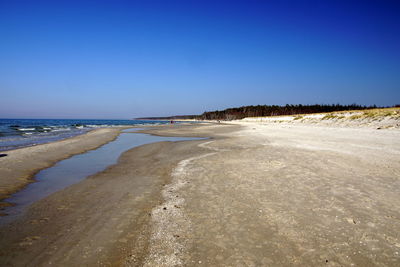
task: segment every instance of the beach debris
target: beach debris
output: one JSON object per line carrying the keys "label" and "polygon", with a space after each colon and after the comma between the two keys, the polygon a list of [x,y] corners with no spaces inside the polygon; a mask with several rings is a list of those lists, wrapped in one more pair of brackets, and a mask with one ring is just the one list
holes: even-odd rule
{"label": "beach debris", "polygon": [[348,218],[346,219],[348,223],[357,224],[357,221],[355,219],[351,218]]}
{"label": "beach debris", "polygon": [[38,236],[30,236],[25,238],[18,244],[21,246],[28,246],[32,245],[34,241],[38,240],[42,237]]}
{"label": "beach debris", "polygon": [[0,154],[0,157],[4,157],[8,156],[8,154]]}
{"label": "beach debris", "polygon": [[163,207],[163,210],[167,210],[167,208],[165,207]]}
{"label": "beach debris", "polygon": [[47,217],[43,217],[45,218],[42,218],[38,221],[42,223],[45,222],[49,221],[49,218]]}

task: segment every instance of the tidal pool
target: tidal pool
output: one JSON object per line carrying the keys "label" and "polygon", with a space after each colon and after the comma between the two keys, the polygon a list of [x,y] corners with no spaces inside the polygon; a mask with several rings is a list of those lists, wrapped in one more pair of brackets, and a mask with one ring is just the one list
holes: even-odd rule
{"label": "tidal pool", "polygon": [[151,143],[165,141],[175,141],[198,140],[204,138],[168,137],[163,137],[140,133],[133,132],[141,129],[134,128],[123,130],[121,134],[114,140],[94,150],[73,156],[67,159],[60,161],[53,166],[38,172],[34,177],[35,181],[20,191],[14,194],[4,201],[14,204],[2,211],[9,215],[0,217],[0,224],[7,223],[13,220],[24,211],[26,207],[39,200],[57,191],[79,182],[89,176],[102,171],[111,165],[116,164],[118,159],[123,152],[138,146]]}

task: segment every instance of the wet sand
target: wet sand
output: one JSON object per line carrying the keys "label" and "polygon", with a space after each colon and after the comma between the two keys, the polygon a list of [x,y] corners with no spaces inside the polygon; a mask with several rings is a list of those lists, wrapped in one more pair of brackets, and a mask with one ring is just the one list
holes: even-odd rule
{"label": "wet sand", "polygon": [[[96,129],[85,134],[62,140],[50,143],[28,147],[7,151],[1,151],[8,156],[0,158],[0,201],[6,198],[31,182],[34,174],[40,170],[49,167],[62,159],[94,149],[102,145],[115,139],[122,128],[107,128],[103,129]],[[4,201],[1,205],[5,205]]]}
{"label": "wet sand", "polygon": [[116,164],[103,171],[33,204],[26,214],[12,224],[0,228],[0,264],[15,266],[59,265],[120,266],[196,266],[200,265],[211,266],[399,266],[400,259],[400,131],[350,128],[338,128],[314,125],[287,125],[247,123],[239,123],[231,125],[219,124],[157,127],[147,132],[159,135],[177,136],[212,137],[210,140],[154,143],[135,148],[124,153]]}

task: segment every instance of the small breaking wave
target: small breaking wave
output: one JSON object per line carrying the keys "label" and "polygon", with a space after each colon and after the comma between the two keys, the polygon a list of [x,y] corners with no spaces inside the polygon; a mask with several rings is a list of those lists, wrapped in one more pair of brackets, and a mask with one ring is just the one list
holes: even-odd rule
{"label": "small breaking wave", "polygon": [[16,130],[21,131],[34,131],[37,129],[35,128],[19,128]]}
{"label": "small breaking wave", "polygon": [[0,119],[0,151],[29,146],[56,141],[82,134],[94,129],[100,128],[128,126],[137,127],[149,125],[160,125],[169,123],[169,121],[154,121],[132,120],[85,120],[63,119]]}

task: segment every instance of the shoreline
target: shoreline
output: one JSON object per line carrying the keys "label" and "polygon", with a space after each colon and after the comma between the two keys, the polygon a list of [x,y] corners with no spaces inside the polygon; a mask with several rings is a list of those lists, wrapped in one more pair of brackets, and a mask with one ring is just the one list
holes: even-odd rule
{"label": "shoreline", "polygon": [[[116,139],[122,130],[130,127],[119,127],[109,128],[94,129],[83,134],[60,140],[43,144],[19,148],[11,150],[2,151],[2,153],[8,155],[0,158],[1,167],[0,168],[0,177],[3,177],[0,181],[0,208],[11,205],[12,204],[2,201],[8,198],[14,193],[22,189],[30,183],[34,182],[33,178],[35,174],[42,170],[52,166],[61,160],[66,159],[74,155],[80,154],[97,148]],[[39,159],[36,162],[35,158]]]}
{"label": "shoreline", "polygon": [[[0,256],[0,263],[9,264],[19,262],[23,265],[29,263],[34,265],[46,263],[42,258],[34,255],[43,250],[47,243],[56,240],[65,248],[58,252],[51,249],[46,255],[52,255],[57,263],[80,264],[84,263],[95,265],[100,261],[107,264],[120,265],[124,263],[135,265],[139,262],[144,262],[151,233],[151,209],[163,202],[161,193],[165,185],[169,184],[171,180],[169,175],[171,171],[178,162],[194,154],[201,153],[202,149],[196,146],[208,140],[194,140],[192,141],[164,142],[152,143],[133,148],[123,153],[116,164],[99,173],[90,176],[83,180],[34,203],[16,220],[6,225],[0,226]],[[173,126],[157,126],[141,131],[146,134],[168,136],[188,136],[182,132],[192,132],[191,137],[208,137],[207,131],[197,131],[198,126],[189,125],[177,127]],[[91,252],[82,251],[83,247],[78,244],[88,242],[94,238],[102,240],[110,254],[99,253],[94,244]],[[76,263],[72,257],[65,257],[66,250],[71,254],[77,255]],[[78,243],[72,247],[69,241],[71,237]],[[21,249],[25,251],[23,256],[16,256]],[[127,252],[125,246],[132,247]],[[87,259],[83,259],[81,255],[87,255]],[[230,129],[236,126],[225,126]],[[125,226],[130,231],[126,233]],[[131,246],[130,242],[137,244]],[[133,253],[134,257],[127,255]],[[31,251],[26,255],[26,250]]]}

